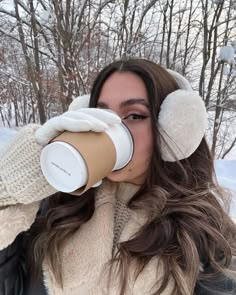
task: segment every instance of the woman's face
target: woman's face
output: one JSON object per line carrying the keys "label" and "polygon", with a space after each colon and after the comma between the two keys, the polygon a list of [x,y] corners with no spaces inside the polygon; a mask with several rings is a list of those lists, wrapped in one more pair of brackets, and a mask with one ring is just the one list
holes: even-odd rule
{"label": "woman's face", "polygon": [[152,148],[153,144],[151,120],[150,115],[148,99],[148,95],[144,83],[140,77],[131,72],[122,72],[124,73],[115,72],[107,79],[103,86],[98,100],[97,107],[100,108],[109,109],[117,113],[132,133],[134,141],[134,154],[132,159],[128,165],[119,171],[113,172],[107,177],[111,180],[118,182],[124,181],[136,184],[141,184],[145,181],[152,154]]}

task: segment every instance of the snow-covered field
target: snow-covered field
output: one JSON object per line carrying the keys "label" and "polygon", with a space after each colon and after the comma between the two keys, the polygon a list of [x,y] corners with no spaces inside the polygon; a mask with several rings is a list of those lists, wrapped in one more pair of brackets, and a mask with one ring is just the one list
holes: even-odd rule
{"label": "snow-covered field", "polygon": [[[227,160],[219,160],[215,161],[215,166],[218,182],[224,187],[230,189],[233,193],[234,197],[233,199],[233,203],[231,207],[231,215],[234,219],[236,222],[236,147],[230,154],[227,158],[229,159]],[[7,128],[0,128],[0,147],[9,141],[17,132],[16,130]]]}
{"label": "snow-covered field", "polygon": [[215,161],[215,167],[218,183],[225,188],[230,189],[230,190],[233,194],[232,203],[231,207],[230,214],[235,221],[236,221],[236,156],[234,159],[230,160],[219,160]]}
{"label": "snow-covered field", "polygon": [[8,128],[0,128],[0,147],[9,141],[17,132],[16,130]]}

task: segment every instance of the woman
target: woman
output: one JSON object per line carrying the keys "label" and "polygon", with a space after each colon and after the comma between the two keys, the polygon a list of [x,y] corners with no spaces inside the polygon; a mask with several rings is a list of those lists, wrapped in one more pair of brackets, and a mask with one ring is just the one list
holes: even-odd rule
{"label": "woman", "polygon": [[[47,122],[41,127],[32,125],[25,127],[9,146],[2,152],[0,168],[0,220],[2,227],[0,235],[1,283],[1,294],[51,294],[55,295],[92,294],[143,294],[185,295],[196,294],[236,294],[235,272],[233,268],[233,257],[236,253],[235,240],[236,226],[222,208],[223,194],[215,182],[213,163],[204,135],[206,124],[206,113],[201,100],[191,89],[188,82],[175,72],[166,70],[152,62],[141,59],[131,59],[112,63],[99,73],[92,87],[89,108],[79,108],[82,99],[73,101],[68,112]],[[44,179],[39,166],[39,157],[42,146],[46,144],[61,131],[66,130],[77,132],[92,130],[98,132],[105,130],[109,125],[118,124],[122,119],[133,135],[135,148],[132,160],[126,167],[119,171],[113,172],[104,179],[100,187],[90,189],[80,197],[55,191]],[[109,112],[105,109],[113,110],[116,114]]]}

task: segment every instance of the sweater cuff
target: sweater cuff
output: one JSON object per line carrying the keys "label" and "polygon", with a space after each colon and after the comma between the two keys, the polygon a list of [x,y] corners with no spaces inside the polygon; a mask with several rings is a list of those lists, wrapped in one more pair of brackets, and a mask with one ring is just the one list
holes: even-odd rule
{"label": "sweater cuff", "polygon": [[18,203],[27,204],[43,199],[50,195],[55,193],[56,191],[46,180],[41,170],[40,163],[40,156],[42,148],[36,141],[35,136],[35,131],[40,126],[31,124],[22,128],[9,144],[2,150],[0,155],[1,159],[0,164],[0,206],[4,206],[18,204]]}

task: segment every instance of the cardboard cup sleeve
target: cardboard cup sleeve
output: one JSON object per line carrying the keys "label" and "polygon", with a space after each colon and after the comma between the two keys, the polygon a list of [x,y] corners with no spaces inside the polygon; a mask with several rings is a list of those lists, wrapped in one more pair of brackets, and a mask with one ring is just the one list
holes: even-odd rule
{"label": "cardboard cup sleeve", "polygon": [[[55,172],[62,174],[64,170],[64,178],[68,177],[68,175],[73,176],[75,181],[79,178],[78,165],[80,165],[81,170],[81,161],[79,163],[75,155],[75,159],[74,167],[69,167],[70,171],[68,173],[64,167],[68,159],[66,154],[71,147],[79,156],[83,158],[85,165],[82,169],[87,171],[82,171],[84,177],[85,174],[87,178],[84,185],[80,189],[76,183],[74,184],[79,188],[73,191],[68,190],[69,194],[81,195],[98,182],[112,172],[116,162],[116,149],[110,137],[104,132],[100,133],[92,132],[83,132],[77,133],[65,131],[51,141],[51,142],[42,153],[41,156],[41,166],[43,173],[50,184],[62,191],[66,191],[66,189],[60,189],[60,180],[58,179],[55,186]],[[52,159],[47,159],[47,153],[46,149],[50,149],[50,144],[60,143],[64,143],[66,144],[57,156],[56,153],[57,152],[54,146],[53,151],[50,156],[56,159],[53,163]],[[55,167],[48,167],[52,162]],[[72,150],[69,150],[70,155]],[[72,182],[72,179],[67,182]],[[49,170],[51,169],[57,169],[55,170]]]}

